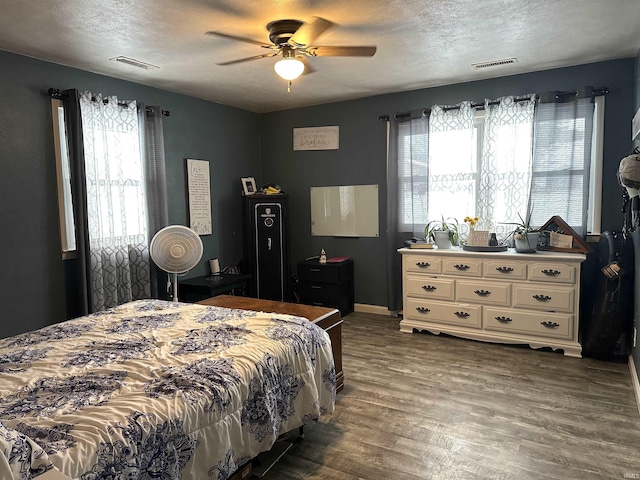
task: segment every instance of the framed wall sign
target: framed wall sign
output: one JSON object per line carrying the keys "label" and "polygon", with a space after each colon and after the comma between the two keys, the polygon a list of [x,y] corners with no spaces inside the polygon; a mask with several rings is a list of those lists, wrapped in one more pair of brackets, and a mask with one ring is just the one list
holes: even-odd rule
{"label": "framed wall sign", "polygon": [[189,204],[189,208],[190,228],[195,231],[198,235],[208,235],[212,233],[211,218],[210,174],[209,165],[209,161],[201,160],[187,159],[188,198]]}
{"label": "framed wall sign", "polygon": [[339,126],[323,126],[317,127],[293,128],[293,150],[335,150],[339,149]]}

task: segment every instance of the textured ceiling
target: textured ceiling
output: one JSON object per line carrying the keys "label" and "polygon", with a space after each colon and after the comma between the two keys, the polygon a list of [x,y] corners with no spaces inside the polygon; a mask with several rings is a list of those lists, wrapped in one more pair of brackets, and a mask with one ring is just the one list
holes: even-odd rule
{"label": "textured ceiling", "polygon": [[[0,0],[0,49],[254,111],[267,112],[381,94],[634,56],[640,48],[640,0],[208,0],[142,0],[105,2],[101,0]],[[316,71],[294,80],[290,94],[285,82],[273,72],[274,57],[226,66],[215,64],[266,52],[260,46],[204,34],[211,29],[268,43],[267,23],[288,18],[311,22],[316,15],[336,24],[317,40],[316,45],[378,45],[377,53],[372,58],[317,57],[308,60]],[[472,64],[517,56],[519,63],[474,71]],[[144,70],[108,59],[123,55],[160,68]]]}

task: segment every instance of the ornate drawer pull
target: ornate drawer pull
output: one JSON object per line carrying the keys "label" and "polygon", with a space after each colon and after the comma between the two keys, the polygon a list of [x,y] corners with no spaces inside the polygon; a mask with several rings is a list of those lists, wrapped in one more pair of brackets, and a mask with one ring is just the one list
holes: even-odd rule
{"label": "ornate drawer pull", "polygon": [[425,307],[416,307],[416,309],[419,313],[424,314],[426,314],[430,312],[430,309]]}
{"label": "ornate drawer pull", "polygon": [[499,322],[505,324],[511,323],[512,321],[512,319],[508,317],[502,316],[496,316],[495,319]]}
{"label": "ornate drawer pull", "polygon": [[561,325],[555,322],[545,321],[544,321],[540,324],[547,328],[551,329],[555,329],[559,327]]}
{"label": "ornate drawer pull", "polygon": [[474,293],[480,296],[485,297],[490,295],[491,293],[491,291],[485,290],[474,290]]}
{"label": "ornate drawer pull", "polygon": [[501,266],[502,267],[496,267],[496,270],[501,273],[506,274],[512,273],[514,268]]}
{"label": "ornate drawer pull", "polygon": [[545,269],[541,272],[547,276],[555,277],[559,275],[560,275],[561,272],[557,270],[553,269],[554,270]]}
{"label": "ornate drawer pull", "polygon": [[425,291],[429,291],[430,292],[436,290],[437,288],[436,286],[428,285],[423,285],[422,287]]}
{"label": "ornate drawer pull", "polygon": [[550,301],[552,297],[545,295],[533,295],[532,297],[538,301],[541,302],[546,302]]}
{"label": "ornate drawer pull", "polygon": [[454,267],[455,268],[460,271],[465,271],[469,269],[470,267],[470,266],[463,264],[455,264]]}
{"label": "ornate drawer pull", "polygon": [[470,314],[466,312],[461,311],[457,311],[453,313],[460,318],[466,318],[470,316]]}
{"label": "ornate drawer pull", "polygon": [[422,268],[427,268],[431,266],[431,264],[427,262],[417,262],[416,265],[417,267]]}

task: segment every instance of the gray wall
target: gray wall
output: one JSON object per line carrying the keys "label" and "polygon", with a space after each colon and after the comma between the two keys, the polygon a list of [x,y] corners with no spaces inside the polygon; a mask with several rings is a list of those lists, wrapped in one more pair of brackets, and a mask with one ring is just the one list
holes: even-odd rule
{"label": "gray wall", "polygon": [[[262,168],[266,175],[265,180],[277,182],[290,194],[292,229],[292,265],[309,256],[316,255],[323,247],[329,256],[346,255],[354,258],[355,276],[355,301],[359,303],[387,306],[387,293],[385,252],[388,247],[386,240],[386,123],[378,120],[379,114],[389,114],[440,104],[453,104],[465,100],[481,101],[486,98],[553,90],[568,90],[585,85],[609,88],[610,93],[606,98],[605,121],[603,203],[603,230],[620,229],[622,223],[620,190],[615,174],[620,159],[629,152],[630,143],[630,120],[634,111],[634,58],[618,60],[488,80],[365,98],[358,100],[263,114],[260,121]],[[379,184],[380,237],[352,239],[311,236],[309,187],[314,186],[344,185],[349,184]],[[292,151],[292,129],[296,127],[321,126],[336,125],[340,127],[340,149],[327,151]],[[297,88],[293,94],[305,94]]]}
{"label": "gray wall", "polygon": [[242,257],[241,191],[240,178],[244,176],[259,176],[259,116],[253,113],[153,88],[0,51],[0,218],[2,263],[0,269],[0,338],[66,320],[64,270],[60,249],[56,182],[50,100],[43,94],[49,87],[61,89],[75,88],[136,99],[150,105],[158,105],[172,113],[163,120],[170,199],[169,222],[186,225],[188,220],[185,186],[185,158],[210,160],[213,234],[202,237],[205,250],[202,262],[188,276],[207,274],[205,259],[219,257],[223,266],[236,264]]}

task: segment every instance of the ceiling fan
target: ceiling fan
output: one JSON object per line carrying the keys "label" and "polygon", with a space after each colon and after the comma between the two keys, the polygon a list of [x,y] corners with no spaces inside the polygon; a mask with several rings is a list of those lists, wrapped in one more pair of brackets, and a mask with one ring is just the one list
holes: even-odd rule
{"label": "ceiling fan", "polygon": [[283,57],[274,66],[276,73],[289,82],[289,92],[292,80],[298,78],[303,72],[310,73],[315,70],[308,64],[300,59],[307,57],[326,56],[343,56],[372,57],[376,52],[377,46],[317,46],[313,43],[319,36],[335,24],[318,16],[310,23],[289,19],[270,22],[266,27],[269,33],[270,45],[252,39],[215,31],[205,32],[208,34],[258,45],[271,51],[267,53],[221,63],[217,65],[230,65],[263,58],[274,57],[281,55]]}

